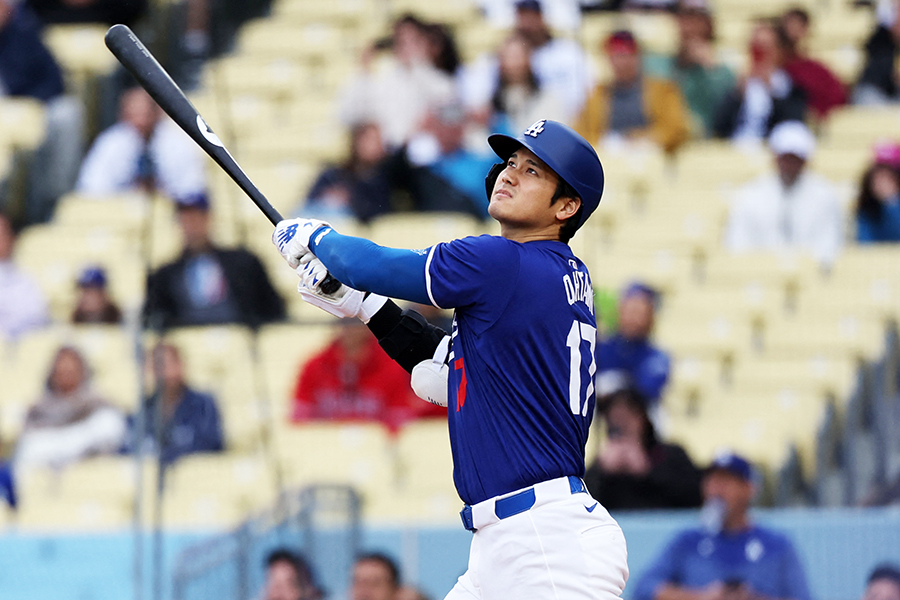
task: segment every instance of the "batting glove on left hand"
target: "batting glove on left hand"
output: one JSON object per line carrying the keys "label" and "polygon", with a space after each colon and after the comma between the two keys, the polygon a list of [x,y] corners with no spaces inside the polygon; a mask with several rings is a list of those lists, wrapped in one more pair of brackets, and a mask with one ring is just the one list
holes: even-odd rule
{"label": "batting glove on left hand", "polygon": [[295,269],[299,266],[301,257],[309,252],[310,236],[322,227],[331,227],[328,222],[312,219],[287,219],[278,223],[272,235],[272,241],[290,266]]}

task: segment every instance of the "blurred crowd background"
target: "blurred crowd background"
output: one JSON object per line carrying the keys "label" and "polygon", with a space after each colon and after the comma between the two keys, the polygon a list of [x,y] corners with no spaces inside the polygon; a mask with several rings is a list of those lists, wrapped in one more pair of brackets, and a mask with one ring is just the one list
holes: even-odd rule
{"label": "blurred crowd background", "polygon": [[[600,334],[597,346],[597,416],[587,451],[587,488],[636,533],[627,598],[661,598],[716,561],[690,538],[762,530],[724,563],[744,574],[714,573],[708,598],[850,598],[870,581],[889,598],[900,598],[900,574],[884,561],[900,561],[900,521],[890,521],[877,540],[856,539],[847,556],[805,556],[814,543],[763,527],[768,515],[790,532],[807,518],[821,519],[821,536],[900,502],[900,50],[900,3],[890,0],[267,0],[0,0],[0,497],[0,545],[30,536],[155,531],[221,532],[283,504],[291,491],[318,485],[349,486],[364,526],[424,531],[455,526],[458,509],[443,410],[414,398],[405,372],[388,359],[362,324],[331,321],[295,294],[297,278],[270,244],[272,224],[125,73],[102,43],[109,24],[128,23],[179,83],[219,137],[281,214],[327,219],[340,230],[395,247],[424,248],[455,237],[499,232],[487,215],[484,177],[496,159],[485,142],[488,132],[519,133],[543,117],[566,122],[594,144],[605,167],[606,185],[600,209],[570,243],[591,270]],[[436,598],[463,554],[439,568],[388,535],[380,552],[336,568],[299,538],[253,553],[253,593],[275,600],[320,597],[399,600],[401,569]],[[19,572],[18,589],[60,598],[60,584],[21,575],[49,568],[45,555],[0,551],[0,571]],[[168,566],[147,576],[139,538],[132,573],[118,573],[119,586],[140,596],[152,578],[154,598],[170,595]],[[661,509],[689,529],[667,547],[642,530]],[[784,588],[754,589],[754,578],[771,579],[772,568],[791,573]],[[357,590],[365,576],[388,577],[380,594]],[[86,581],[78,598],[108,598],[112,592]],[[420,305],[427,318],[448,328],[451,315]],[[783,563],[758,560],[768,543]],[[857,532],[880,529],[860,520]]]}

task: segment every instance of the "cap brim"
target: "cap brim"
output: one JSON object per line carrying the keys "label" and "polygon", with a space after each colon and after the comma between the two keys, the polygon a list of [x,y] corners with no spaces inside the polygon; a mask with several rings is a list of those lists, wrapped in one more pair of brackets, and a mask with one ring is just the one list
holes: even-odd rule
{"label": "cap brim", "polygon": [[521,141],[513,137],[503,134],[493,134],[488,137],[488,143],[497,156],[505,161],[515,152],[524,145]]}

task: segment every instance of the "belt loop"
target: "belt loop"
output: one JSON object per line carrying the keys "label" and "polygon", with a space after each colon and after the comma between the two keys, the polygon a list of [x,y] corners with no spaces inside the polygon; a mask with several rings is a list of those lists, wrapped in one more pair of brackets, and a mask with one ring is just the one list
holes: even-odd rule
{"label": "belt loop", "polygon": [[460,513],[460,516],[465,529],[474,532],[477,530],[474,526],[472,512],[472,507],[466,504]]}
{"label": "belt loop", "polygon": [[578,477],[569,475],[568,477],[570,488],[572,494],[586,492],[586,488],[584,483],[582,479]]}

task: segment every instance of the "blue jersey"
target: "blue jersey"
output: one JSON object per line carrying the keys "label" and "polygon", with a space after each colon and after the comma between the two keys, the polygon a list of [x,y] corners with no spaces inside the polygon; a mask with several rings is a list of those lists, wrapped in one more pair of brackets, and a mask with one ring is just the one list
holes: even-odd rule
{"label": "blue jersey", "polygon": [[429,298],[437,307],[456,308],[452,333],[448,411],[455,484],[462,500],[472,504],[553,478],[584,474],[584,450],[594,408],[594,388],[596,331],[591,280],[586,266],[560,241],[515,242],[500,237],[482,236],[438,244],[430,249],[424,270]]}
{"label": "blue jersey", "polygon": [[800,600],[809,600],[810,596],[803,568],[791,543],[785,536],[762,527],[753,527],[743,532],[711,535],[700,529],[689,530],[676,537],[639,581],[633,595],[636,600],[653,600],[660,584],[667,583],[697,590],[715,582],[742,584],[764,597]]}

